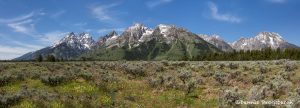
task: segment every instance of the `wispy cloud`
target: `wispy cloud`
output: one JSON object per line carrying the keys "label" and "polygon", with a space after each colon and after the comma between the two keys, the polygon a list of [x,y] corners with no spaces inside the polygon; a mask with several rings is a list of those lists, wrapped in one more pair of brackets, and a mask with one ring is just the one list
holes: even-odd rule
{"label": "wispy cloud", "polygon": [[81,22],[73,24],[73,26],[79,27],[86,26],[88,24],[85,22]]}
{"label": "wispy cloud", "polygon": [[211,16],[212,18],[216,20],[230,22],[235,23],[239,23],[243,20],[242,19],[238,17],[228,13],[223,14],[219,12],[219,10],[216,4],[212,2],[208,2],[210,3],[208,5],[210,10]]}
{"label": "wispy cloud", "polygon": [[33,21],[32,19],[28,19],[20,22],[15,22],[7,24],[7,26],[11,28],[16,32],[22,33],[28,35],[33,35],[31,34],[35,32],[35,24],[34,26]]}
{"label": "wispy cloud", "polygon": [[147,7],[149,8],[153,8],[158,6],[161,5],[169,3],[170,3],[174,0],[151,0],[147,2],[146,3]]}
{"label": "wispy cloud", "polygon": [[289,0],[266,0],[273,3],[284,3],[288,1]]}
{"label": "wispy cloud", "polygon": [[118,20],[112,15],[114,15],[117,13],[114,11],[112,11],[113,8],[119,5],[118,3],[114,3],[114,4],[105,5],[101,5],[93,6],[89,7],[91,11],[91,14],[100,21],[114,21]]}
{"label": "wispy cloud", "polygon": [[19,41],[11,40],[11,42],[17,46],[22,46],[20,47],[28,48],[32,50],[36,50],[40,49],[44,47],[43,45],[32,44],[24,43]]}
{"label": "wispy cloud", "polygon": [[1,17],[0,22],[1,23],[10,23],[23,20],[30,18],[34,16],[34,12],[32,12],[30,13],[16,17],[15,18],[3,19]]}
{"label": "wispy cloud", "polygon": [[51,15],[50,17],[55,19],[60,17],[66,13],[66,10],[61,10]]}
{"label": "wispy cloud", "polygon": [[6,19],[0,18],[0,23],[3,23],[16,32],[28,35],[35,35],[33,34],[37,31],[35,31],[35,20],[34,20],[36,16],[41,16],[47,14],[42,11],[43,10],[37,10],[39,11],[34,11],[30,12],[30,13],[15,17]]}

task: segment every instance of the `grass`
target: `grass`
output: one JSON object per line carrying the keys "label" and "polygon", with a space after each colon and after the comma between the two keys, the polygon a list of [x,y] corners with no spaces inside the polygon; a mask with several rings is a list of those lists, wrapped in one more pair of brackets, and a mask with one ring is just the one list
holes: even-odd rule
{"label": "grass", "polygon": [[14,83],[10,83],[0,88],[0,90],[7,91],[5,92],[12,93],[16,93],[21,90],[21,82],[12,82]]}

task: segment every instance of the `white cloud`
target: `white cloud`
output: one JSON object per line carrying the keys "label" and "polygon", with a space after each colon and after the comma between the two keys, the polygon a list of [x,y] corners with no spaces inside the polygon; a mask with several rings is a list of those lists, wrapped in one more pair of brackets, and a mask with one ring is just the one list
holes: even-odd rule
{"label": "white cloud", "polygon": [[171,2],[174,0],[151,0],[147,2],[146,3],[147,7],[152,8],[156,7],[160,5],[166,4]]}
{"label": "white cloud", "polygon": [[6,42],[6,44],[2,43],[0,45],[0,60],[9,60],[20,56],[29,52],[35,51],[44,47],[45,47],[45,45],[33,44],[32,42],[28,43],[21,42],[14,39],[10,38],[12,36],[5,34],[0,34],[0,36],[2,39],[2,41],[7,41],[9,42],[9,46]]}
{"label": "white cloud", "polygon": [[101,21],[110,21],[117,20],[113,17],[113,13],[110,9],[119,5],[120,4],[112,4],[108,5],[104,5],[92,6],[90,7],[92,15],[96,18]]}
{"label": "white cloud", "polygon": [[68,32],[57,31],[54,31],[46,33],[43,35],[42,36],[39,40],[43,42],[47,42],[45,44],[49,45],[50,44],[56,43],[65,36]]}
{"label": "white cloud", "polygon": [[26,53],[33,51],[33,49],[21,47],[17,47],[2,45],[0,45],[0,59],[3,60],[9,60],[20,56]]}
{"label": "white cloud", "polygon": [[275,3],[284,3],[288,0],[267,0],[267,1]]}
{"label": "white cloud", "polygon": [[13,46],[5,45],[0,45],[0,60],[8,60],[13,59],[15,58],[23,55],[30,52],[35,51],[44,47],[45,46],[39,45],[37,45],[24,43],[17,41],[12,40],[10,41],[14,44]]}
{"label": "white cloud", "polygon": [[242,19],[236,16],[232,15],[228,13],[223,14],[219,13],[219,11],[217,5],[212,2],[209,3],[209,8],[211,12],[211,17],[216,20],[223,21],[231,22],[236,23],[238,23],[242,21]]}

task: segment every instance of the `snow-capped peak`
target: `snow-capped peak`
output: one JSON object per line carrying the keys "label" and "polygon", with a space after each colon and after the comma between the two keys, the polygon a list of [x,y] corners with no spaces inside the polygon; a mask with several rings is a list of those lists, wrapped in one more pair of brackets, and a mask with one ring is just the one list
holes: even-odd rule
{"label": "snow-capped peak", "polygon": [[84,45],[85,48],[89,49],[92,47],[90,46],[94,44],[94,41],[89,33],[84,33],[86,32],[82,33],[81,33],[78,38],[79,42]]}
{"label": "snow-capped peak", "polygon": [[280,42],[284,42],[283,37],[282,39],[282,35],[281,37],[278,33],[272,32],[260,32],[255,38],[260,40],[265,43],[265,41],[271,41],[269,42],[274,43],[274,41]]}
{"label": "snow-capped peak", "polygon": [[212,37],[217,38],[215,39],[223,40],[219,35],[213,34]]}
{"label": "snow-capped peak", "polygon": [[203,34],[199,34],[198,36],[200,36],[202,38],[207,41],[216,40],[224,41],[219,35],[215,34],[211,35],[211,36]]}
{"label": "snow-capped peak", "polygon": [[136,23],[132,25],[133,26],[128,27],[126,31],[130,31],[128,32],[138,30],[146,29],[148,28],[144,26],[144,25],[140,23]]}
{"label": "snow-capped peak", "polygon": [[159,24],[158,27],[160,31],[160,33],[164,35],[166,37],[167,36],[169,31],[173,26],[164,24]]}
{"label": "snow-capped peak", "polygon": [[285,46],[289,44],[277,33],[273,32],[259,32],[255,37],[251,38],[243,38],[238,41],[237,41],[232,44],[233,48],[237,49],[238,50],[258,50],[269,47],[273,49],[282,48],[287,47]]}
{"label": "snow-capped peak", "polygon": [[62,39],[58,42],[53,45],[52,47],[56,47],[56,46],[61,44],[64,43],[74,43],[77,38],[75,34],[76,33],[70,32],[72,33],[69,33]]}
{"label": "snow-capped peak", "polygon": [[80,36],[78,36],[74,33],[72,32],[68,34],[62,39],[57,43],[56,43],[51,47],[53,48],[58,46],[62,44],[65,44],[72,47],[76,47],[82,49],[90,49],[93,44],[94,44],[94,40],[92,38],[89,33],[85,33],[85,32],[78,35]]}

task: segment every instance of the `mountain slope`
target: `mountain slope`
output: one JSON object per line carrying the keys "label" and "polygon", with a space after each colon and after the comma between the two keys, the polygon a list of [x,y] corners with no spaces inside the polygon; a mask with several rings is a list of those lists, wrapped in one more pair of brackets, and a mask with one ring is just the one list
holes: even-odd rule
{"label": "mountain slope", "polygon": [[104,44],[96,49],[82,55],[81,58],[89,59],[94,60],[119,60],[123,59],[130,60],[185,60],[190,59],[205,53],[214,52],[220,52],[220,50],[213,45],[205,41],[197,35],[187,31],[186,29],[178,28],[172,25],[166,25],[162,24],[158,25],[155,29],[151,29],[141,24],[134,24],[134,25],[126,29],[121,35],[117,37],[112,39],[112,41],[105,41]]}
{"label": "mountain slope", "polygon": [[88,33],[83,33],[79,34],[79,36],[76,35],[72,32],[67,35],[57,43],[51,46],[41,49],[37,51],[28,53],[22,56],[15,59],[13,60],[32,60],[36,58],[37,56],[42,55],[44,58],[49,55],[53,55],[57,58],[60,59],[69,60],[74,58],[91,49],[91,48],[94,44],[94,41]]}
{"label": "mountain slope", "polygon": [[270,32],[260,32],[258,35],[252,38],[241,38],[240,40],[236,41],[230,45],[235,49],[238,50],[259,50],[270,47],[270,48],[274,49],[281,48],[279,49],[294,48],[298,48],[297,46],[289,43],[282,38],[278,33]]}
{"label": "mountain slope", "polygon": [[198,35],[206,41],[214,45],[218,48],[225,52],[232,52],[234,49],[229,45],[231,44],[229,44],[222,39],[219,37],[221,36],[215,35],[210,36],[203,34]]}

